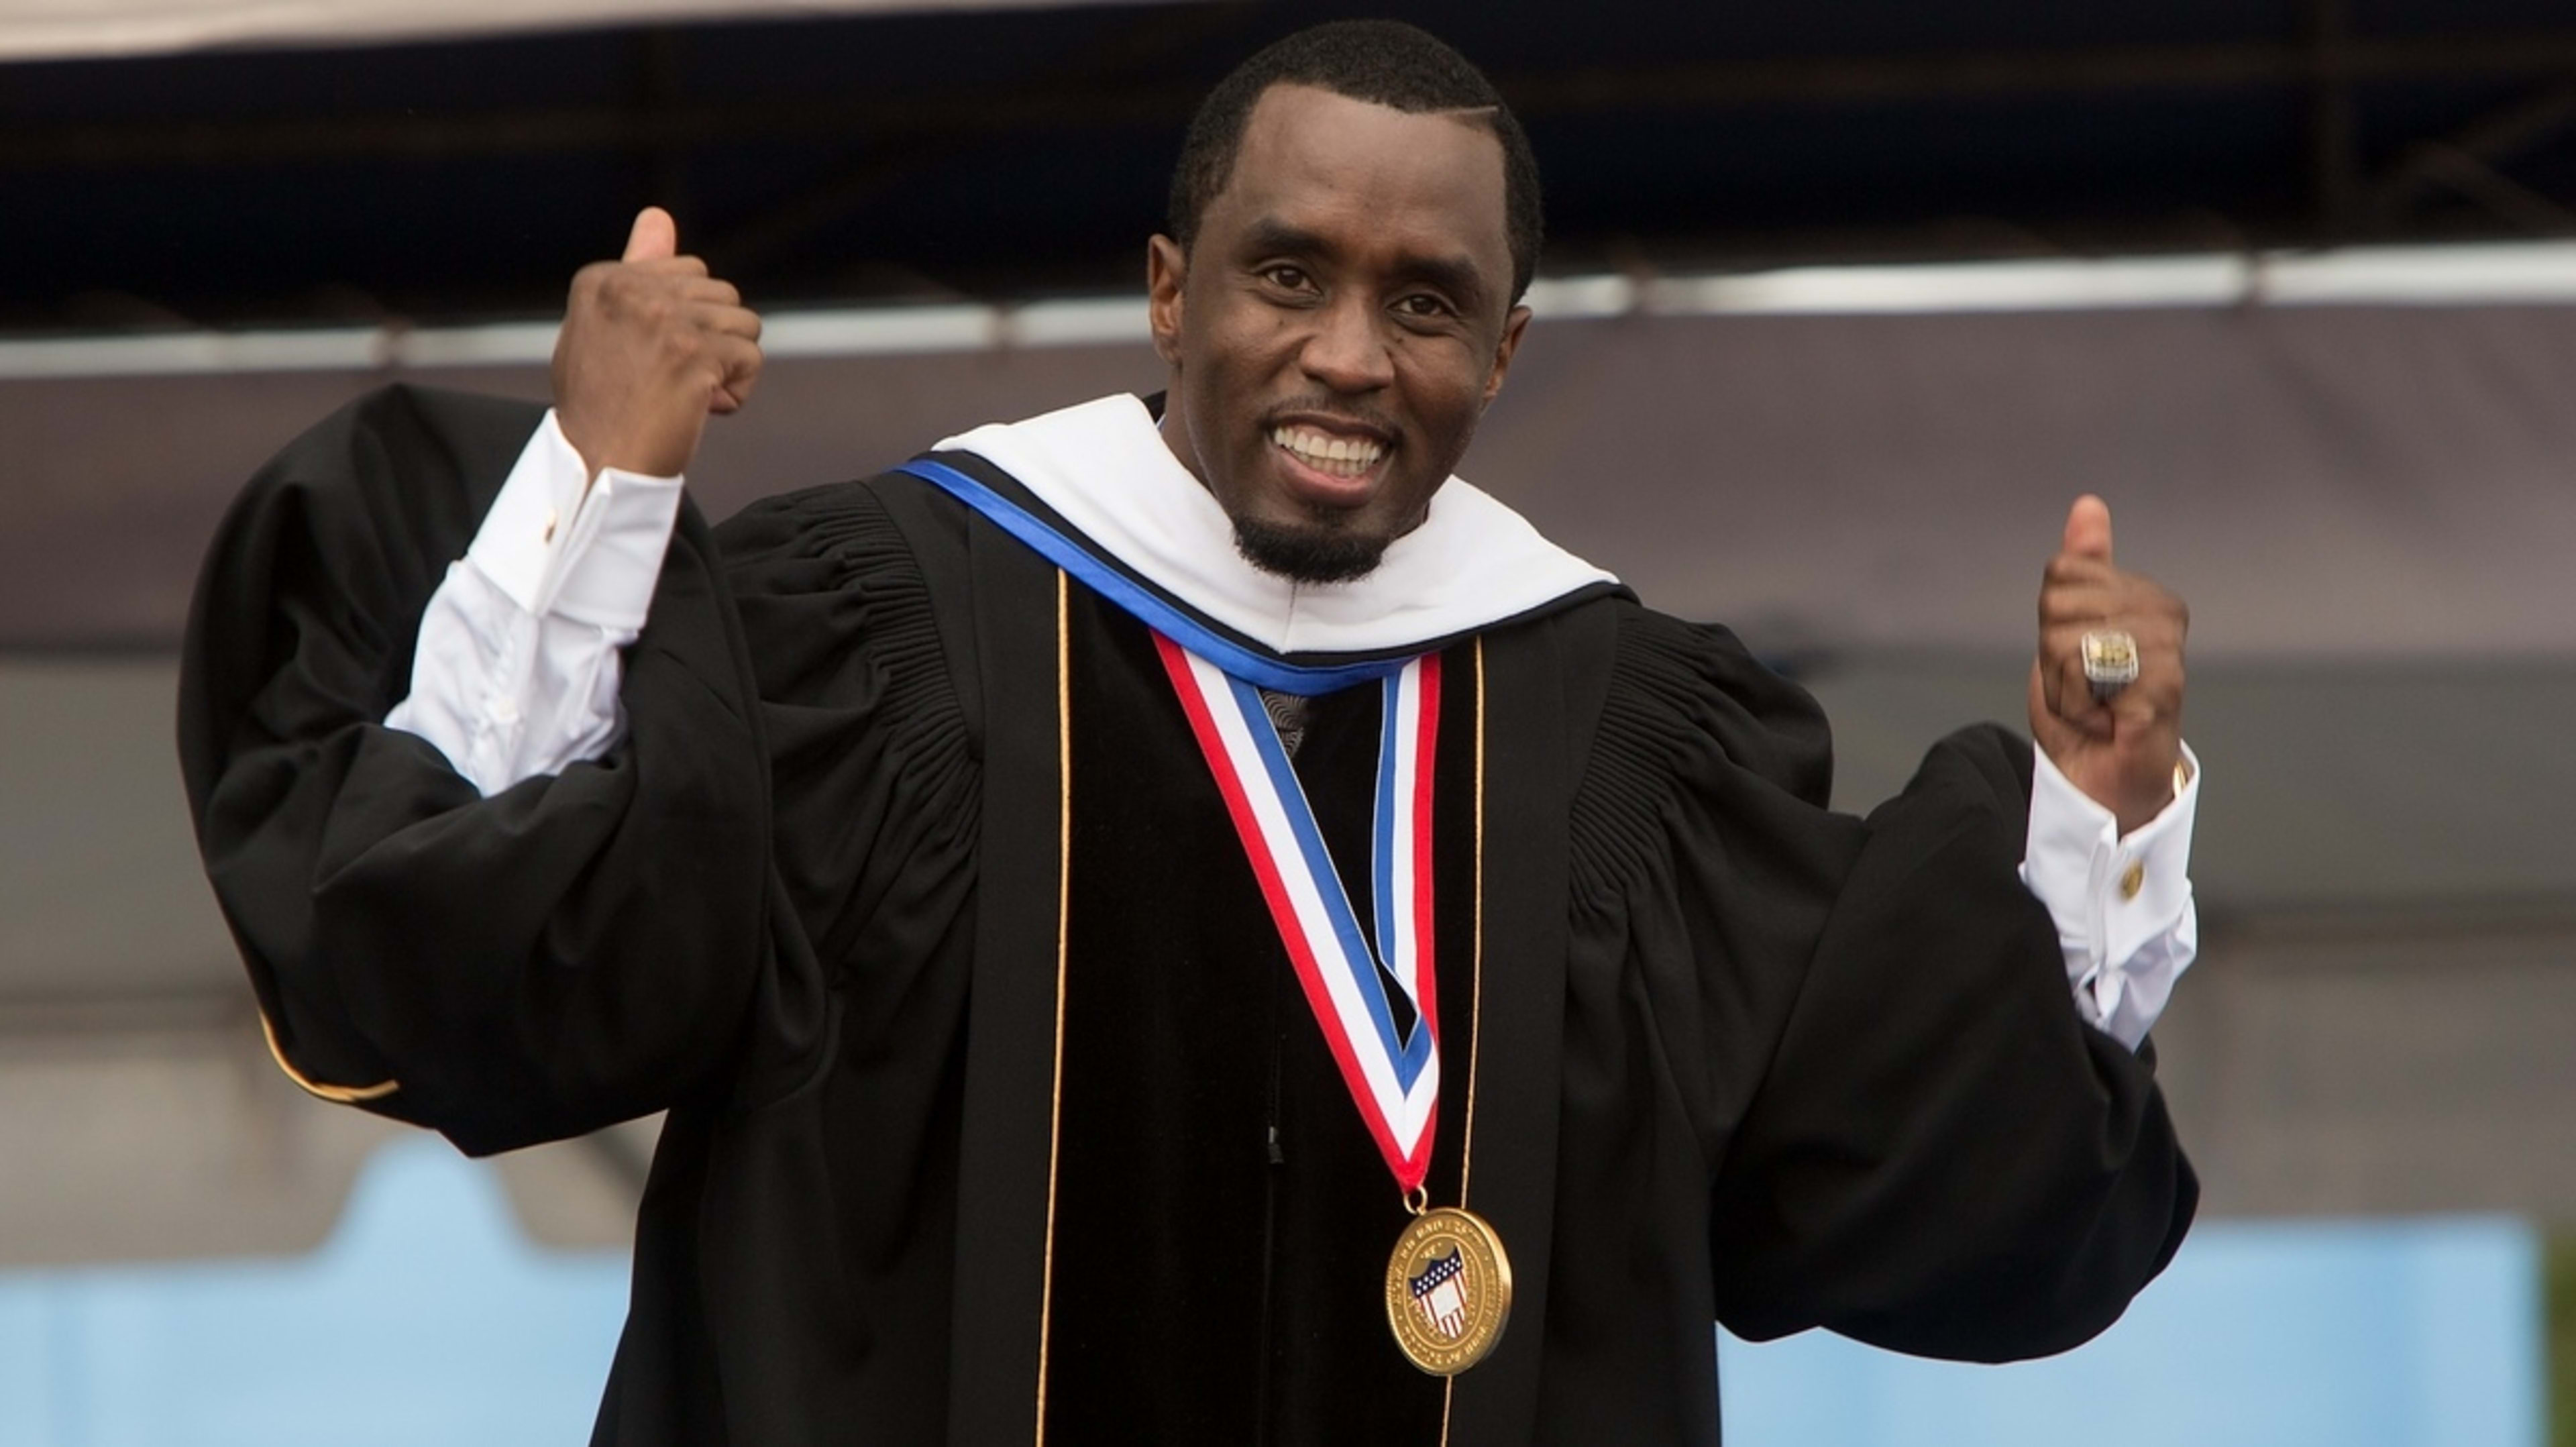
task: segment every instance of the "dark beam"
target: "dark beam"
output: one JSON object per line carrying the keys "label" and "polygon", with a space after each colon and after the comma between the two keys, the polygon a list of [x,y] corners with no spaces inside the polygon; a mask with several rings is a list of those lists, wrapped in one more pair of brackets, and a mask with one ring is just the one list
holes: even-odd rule
{"label": "dark beam", "polygon": [[1194,96],[1168,90],[1099,95],[938,96],[898,101],[861,100],[803,103],[674,104],[647,113],[624,107],[545,108],[448,115],[410,113],[324,119],[293,117],[251,121],[122,123],[15,127],[0,136],[0,168],[250,164],[361,159],[443,160],[469,156],[603,150],[646,151],[726,142],[819,137],[915,137],[1005,133],[1030,127],[1168,120],[1185,114]]}
{"label": "dark beam", "polygon": [[2357,100],[2348,58],[2352,49],[2346,0],[2306,0],[2310,60],[2309,97],[2310,188],[2320,238],[2338,241],[2354,229],[2362,181]]}
{"label": "dark beam", "polygon": [[1613,71],[1596,69],[1516,78],[1502,85],[1516,109],[1526,113],[1678,107],[1725,107],[1760,104],[1862,104],[2043,95],[2302,86],[2327,73],[2351,81],[2563,75],[2576,70],[2576,30],[2553,30],[2519,35],[2395,41],[2352,38],[2329,50],[2312,43],[2198,45],[1721,62]]}
{"label": "dark beam", "polygon": [[[938,93],[915,97],[672,105],[641,114],[628,107],[534,108],[460,115],[400,114],[330,118],[12,125],[0,133],[0,169],[276,163],[344,159],[442,159],[460,156],[616,149],[637,151],[767,139],[841,137],[896,142],[1003,134],[1027,129],[1141,124],[1178,129],[1200,97],[1201,86],[1143,82],[1109,87],[1063,85],[990,94]],[[1828,106],[2074,94],[2309,87],[2326,77],[2352,83],[2409,79],[2555,77],[2576,73],[2576,29],[2504,36],[2396,41],[2353,39],[2331,48],[2302,43],[1762,60],[1502,77],[1501,87],[1528,116],[1786,104]]]}
{"label": "dark beam", "polygon": [[2451,190],[2497,218],[2534,235],[2560,237],[2576,235],[2576,210],[2503,174],[2483,159],[2437,146],[2422,152],[2425,181]]}
{"label": "dark beam", "polygon": [[2545,88],[2479,118],[2443,138],[2417,142],[2408,147],[2372,188],[2368,203],[2374,221],[2383,228],[2397,224],[2414,198],[2427,188],[2462,176],[2464,165],[2474,165],[2494,177],[2496,166],[2576,124],[2576,80]]}

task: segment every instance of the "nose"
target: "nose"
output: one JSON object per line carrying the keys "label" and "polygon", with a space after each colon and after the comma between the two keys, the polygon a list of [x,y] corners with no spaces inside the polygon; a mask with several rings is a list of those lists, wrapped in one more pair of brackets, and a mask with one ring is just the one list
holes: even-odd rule
{"label": "nose", "polygon": [[1359,394],[1383,389],[1393,382],[1393,358],[1374,305],[1364,298],[1348,295],[1337,298],[1314,314],[1316,323],[1299,356],[1303,369],[1318,384],[1338,394]]}

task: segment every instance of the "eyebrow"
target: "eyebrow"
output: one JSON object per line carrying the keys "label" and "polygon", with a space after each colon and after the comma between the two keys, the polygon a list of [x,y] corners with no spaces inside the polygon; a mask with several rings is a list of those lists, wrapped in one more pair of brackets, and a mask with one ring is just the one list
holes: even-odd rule
{"label": "eyebrow", "polygon": [[[1480,268],[1465,255],[1405,255],[1397,270],[1404,279],[1427,283],[1450,294],[1464,308],[1472,310],[1485,303],[1489,290]],[[1319,234],[1273,217],[1264,217],[1248,225],[1243,246],[1248,254],[1312,257],[1328,254],[1333,248]]]}

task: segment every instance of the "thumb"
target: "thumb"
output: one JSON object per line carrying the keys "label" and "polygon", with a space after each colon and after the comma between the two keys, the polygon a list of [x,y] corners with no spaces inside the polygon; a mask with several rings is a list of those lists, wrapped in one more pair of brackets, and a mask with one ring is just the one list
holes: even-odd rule
{"label": "thumb", "polygon": [[623,262],[632,262],[670,258],[677,254],[676,224],[670,213],[658,206],[648,206],[636,215],[622,258]]}
{"label": "thumb", "polygon": [[2107,504],[2096,495],[2087,494],[2078,498],[2070,510],[2063,534],[2062,551],[2077,556],[2112,561],[2113,539],[2110,514]]}

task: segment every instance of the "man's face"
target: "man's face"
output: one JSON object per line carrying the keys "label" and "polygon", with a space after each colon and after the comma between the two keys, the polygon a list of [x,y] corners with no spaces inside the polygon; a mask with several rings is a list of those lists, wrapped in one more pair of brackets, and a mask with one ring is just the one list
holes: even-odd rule
{"label": "man's face", "polygon": [[1148,252],[1155,345],[1172,370],[1162,435],[1235,522],[1238,544],[1257,566],[1312,582],[1357,577],[1373,568],[1388,542],[1422,522],[1432,495],[1464,454],[1480,414],[1499,389],[1530,313],[1512,303],[1501,142],[1474,117],[1408,113],[1301,85],[1267,90],[1251,113],[1225,190],[1205,209],[1191,253],[1158,236]]}

